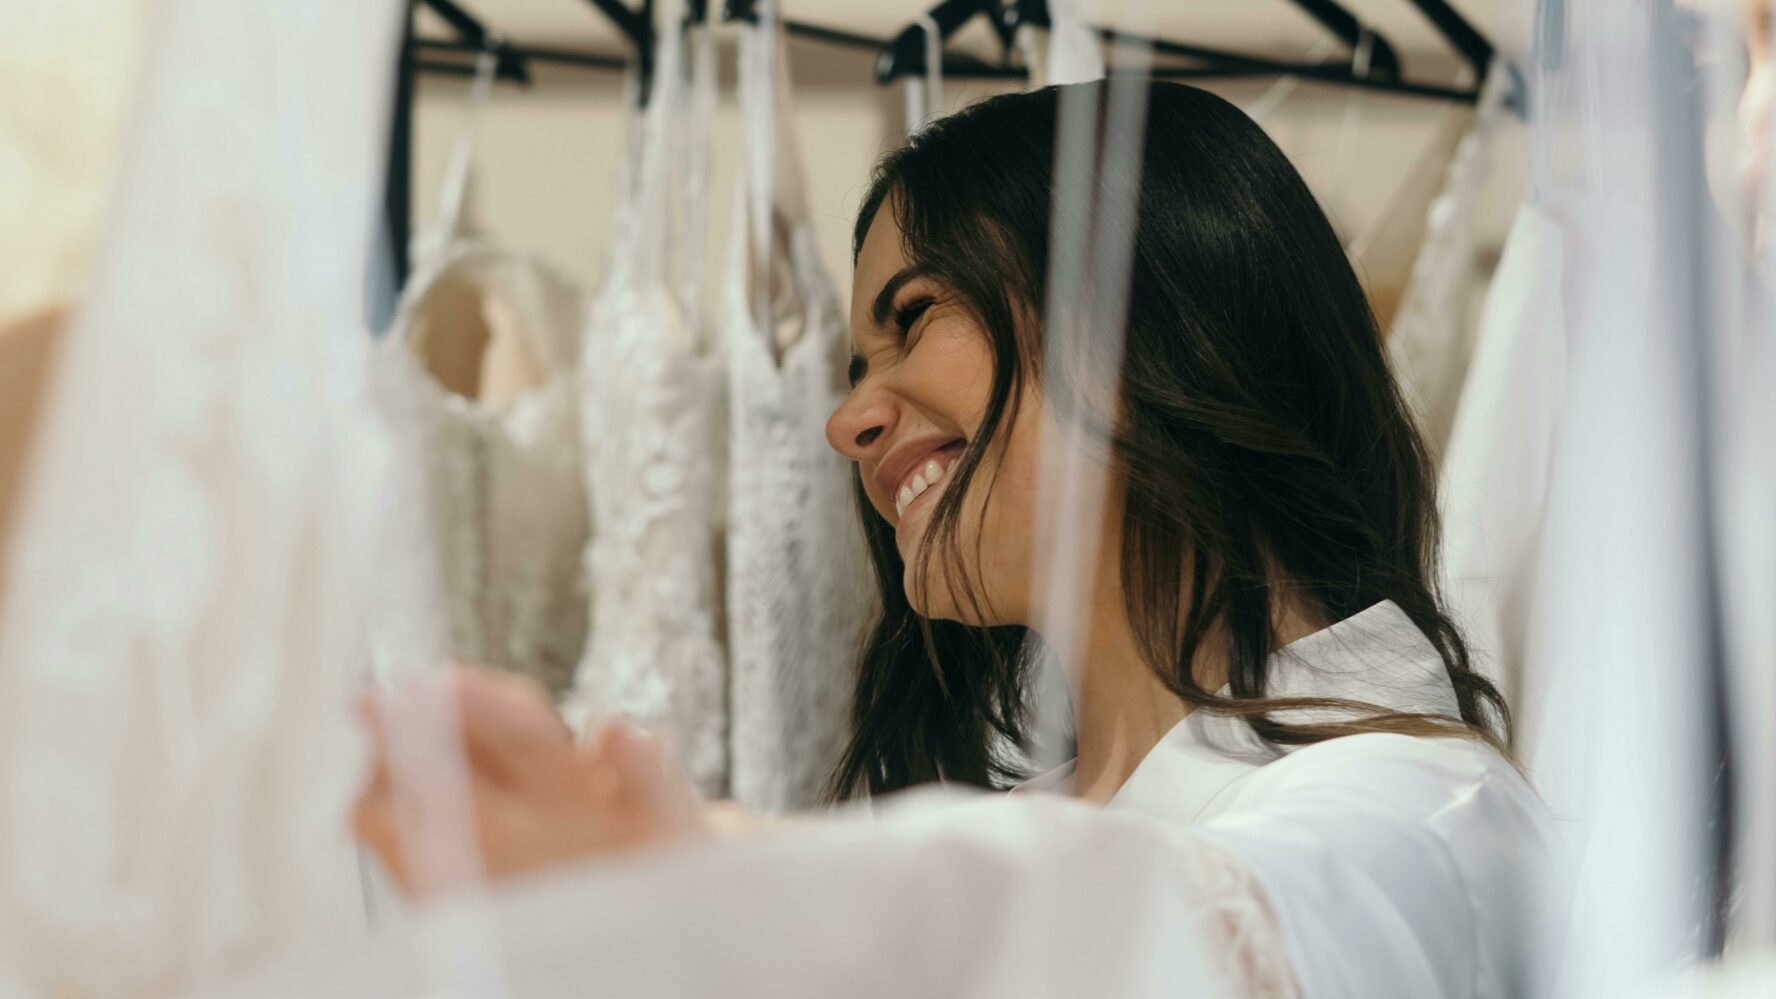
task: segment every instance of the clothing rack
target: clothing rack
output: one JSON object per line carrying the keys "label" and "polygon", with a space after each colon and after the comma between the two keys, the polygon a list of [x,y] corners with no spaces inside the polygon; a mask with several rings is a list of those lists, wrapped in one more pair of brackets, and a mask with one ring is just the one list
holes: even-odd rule
{"label": "clothing rack", "polygon": [[[639,74],[641,98],[645,101],[652,67],[655,26],[654,0],[585,0],[594,11],[614,25],[631,49],[625,56],[509,42],[454,0],[409,0],[398,65],[385,198],[392,277],[396,291],[405,285],[411,266],[408,243],[412,227],[412,124],[415,78],[420,73],[471,77],[482,54],[494,56],[494,79],[522,86],[533,85],[532,65],[546,64],[593,71],[621,71],[634,64]],[[1288,0],[1355,53],[1364,52],[1366,65],[1296,62],[1096,27],[1105,42],[1141,44],[1180,63],[1154,65],[1146,72],[1155,78],[1192,79],[1282,75],[1399,95],[1475,104],[1495,60],[1495,47],[1447,0],[1409,0],[1471,68],[1475,83],[1468,88],[1406,80],[1395,46],[1335,0]],[[944,40],[976,18],[984,19],[1001,44],[1002,58],[997,62],[963,53],[942,53],[944,76],[966,79],[1028,79],[1028,69],[1011,60],[1017,31],[1024,26],[1048,26],[1047,0],[941,0],[926,13]],[[779,17],[778,23],[790,37],[877,54],[875,78],[881,85],[925,73],[925,26],[917,22],[887,40],[832,27]],[[420,5],[432,10],[457,37],[444,39],[415,35],[415,15]],[[722,0],[722,20],[757,22],[756,0]],[[1506,66],[1513,82],[1507,105],[1522,114],[1527,105],[1522,78],[1514,67]],[[687,19],[703,21],[710,0],[686,0]]]}
{"label": "clothing rack", "polygon": [[[412,126],[415,82],[418,74],[474,76],[477,58],[486,53],[495,59],[494,78],[527,87],[533,84],[532,64],[548,64],[586,70],[623,71],[632,61],[621,56],[538,45],[520,45],[509,42],[454,0],[408,0],[398,65],[385,190],[385,213],[389,246],[390,276],[396,293],[405,286],[411,270],[409,241],[412,230]],[[635,47],[634,61],[645,77],[652,60],[652,0],[641,0],[638,10],[631,10],[616,0],[587,0],[599,12],[610,19]],[[453,39],[421,38],[415,34],[416,13],[421,5],[433,12],[458,36]]]}
{"label": "clothing rack", "polygon": [[[1476,82],[1468,88],[1404,80],[1396,48],[1382,35],[1364,24],[1335,0],[1288,0],[1354,51],[1367,47],[1367,66],[1306,63],[1275,59],[1099,27],[1095,29],[1106,43],[1131,43],[1150,47],[1156,54],[1190,61],[1190,65],[1155,65],[1145,71],[1152,77],[1174,79],[1261,75],[1279,75],[1408,96],[1475,104],[1494,59],[1495,48],[1446,0],[1410,0],[1472,68]],[[976,17],[989,19],[1002,44],[1008,48],[1019,26],[1047,27],[1049,23],[1047,0],[1015,0],[1007,6],[996,0],[943,0],[926,13],[945,40]],[[876,76],[881,84],[925,73],[925,25],[913,24],[901,32],[884,51]],[[945,57],[945,75],[966,78],[997,77],[1026,78],[1026,70],[1010,64],[951,68],[950,57]]]}

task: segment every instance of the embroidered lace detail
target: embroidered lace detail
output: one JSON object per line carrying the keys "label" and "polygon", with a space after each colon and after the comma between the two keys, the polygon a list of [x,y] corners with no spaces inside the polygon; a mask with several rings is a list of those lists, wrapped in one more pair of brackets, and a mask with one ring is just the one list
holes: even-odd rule
{"label": "embroidered lace detail", "polygon": [[1298,999],[1301,993],[1275,915],[1261,886],[1243,863],[1227,850],[1190,837],[1182,854],[1182,875],[1184,889],[1200,908],[1202,937],[1199,951],[1215,963],[1225,994],[1251,999]]}
{"label": "embroidered lace detail", "polygon": [[369,220],[378,194],[376,128],[396,47],[394,3],[324,0],[293,6],[210,0],[165,1],[110,224],[86,305],[64,336],[20,513],[0,636],[0,965],[23,994],[137,995],[203,977],[313,933],[354,925],[361,913],[355,857],[345,826],[363,749],[348,708],[363,656],[367,563],[388,451],[364,379],[371,342],[361,318]]}
{"label": "embroidered lace detail", "polygon": [[687,51],[681,5],[669,1],[660,13],[662,31],[631,202],[622,209],[609,280],[593,309],[581,355],[582,435],[595,536],[586,558],[592,596],[590,639],[564,713],[581,730],[594,716],[625,715],[653,729],[675,746],[687,773],[706,796],[725,796],[728,783],[728,678],[719,613],[725,398],[721,355],[710,349],[687,278],[699,273],[701,203],[715,80],[710,36],[698,36],[689,89],[682,69]]}
{"label": "embroidered lace detail", "polygon": [[593,516],[598,528],[586,560],[593,595],[590,640],[569,707],[570,721],[582,728],[592,716],[625,715],[669,737],[681,755],[685,768],[706,795],[726,792],[727,672],[718,633],[716,565],[719,537],[716,530],[718,410],[723,400],[720,366],[692,346],[678,299],[665,287],[635,287],[615,283],[594,310],[582,371],[586,396],[584,435]]}
{"label": "embroidered lace detail", "polygon": [[[867,564],[850,489],[853,472],[825,441],[824,424],[842,399],[849,343],[837,295],[819,261],[811,226],[799,220],[801,173],[783,60],[778,40],[750,31],[741,38],[740,94],[755,154],[748,164],[777,162],[763,174],[780,182],[757,186],[758,176],[743,176],[736,190],[737,208],[723,326],[729,361],[728,629],[731,679],[732,790],[735,800],[750,808],[776,811],[815,806],[848,738],[854,663],[869,604],[861,567]],[[762,234],[768,239],[763,255],[747,241]]]}

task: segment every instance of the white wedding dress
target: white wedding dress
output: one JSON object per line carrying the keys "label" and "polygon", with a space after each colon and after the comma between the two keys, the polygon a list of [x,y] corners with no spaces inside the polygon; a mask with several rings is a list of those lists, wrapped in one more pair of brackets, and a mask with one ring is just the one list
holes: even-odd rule
{"label": "white wedding dress", "polygon": [[1441,456],[1451,430],[1473,344],[1470,317],[1477,245],[1473,217],[1489,177],[1494,136],[1506,115],[1504,102],[1511,74],[1502,62],[1489,73],[1476,108],[1474,122],[1457,146],[1445,173],[1443,187],[1430,204],[1424,235],[1387,338],[1388,361],[1432,454]]}
{"label": "white wedding dress", "polygon": [[747,156],[738,188],[723,324],[729,387],[729,489],[726,593],[731,685],[732,797],[746,807],[775,811],[816,805],[848,738],[854,668],[870,606],[865,553],[851,488],[855,473],[824,439],[825,422],[844,396],[849,344],[846,315],[818,256],[813,228],[803,200],[803,179],[785,56],[779,40],[750,28],[739,37],[739,100],[746,123]]}
{"label": "white wedding dress", "polygon": [[[569,281],[541,262],[502,251],[466,233],[461,206],[446,205],[446,232],[412,278],[378,358],[379,389],[385,403],[424,457],[442,588],[447,608],[450,654],[458,662],[498,667],[531,676],[559,697],[569,686],[586,641],[587,597],[583,561],[590,534],[580,429],[578,354],[586,308]],[[427,352],[471,362],[451,372],[460,384],[446,384],[418,354]],[[447,196],[467,197],[467,180],[446,186]]]}
{"label": "white wedding dress", "polygon": [[1555,429],[1567,376],[1567,338],[1562,300],[1566,256],[1561,224],[1540,205],[1522,206],[1494,274],[1440,472],[1439,497],[1443,521],[1442,566],[1444,590],[1479,667],[1517,705],[1535,562],[1541,530]]}
{"label": "white wedding dress", "polygon": [[[719,518],[725,385],[719,356],[700,326],[677,265],[693,248],[681,244],[675,213],[684,211],[708,123],[691,109],[704,106],[685,86],[683,16],[664,10],[652,96],[645,113],[642,155],[606,286],[593,307],[582,350],[582,428],[592,521],[598,527],[588,555],[591,601],[589,641],[564,711],[579,729],[602,716],[626,715],[668,739],[703,794],[724,795],[728,781],[726,660],[720,639]],[[705,61],[698,60],[697,88],[715,86]]]}
{"label": "white wedding dress", "polygon": [[400,9],[392,0],[312,0],[301,5],[167,0],[160,2],[118,187],[88,295],[65,336],[44,404],[18,517],[0,634],[0,996],[149,995],[196,983],[299,939],[362,930],[358,867],[346,820],[363,758],[350,703],[364,664],[369,567],[389,448],[371,407],[366,376],[371,342],[362,314]]}

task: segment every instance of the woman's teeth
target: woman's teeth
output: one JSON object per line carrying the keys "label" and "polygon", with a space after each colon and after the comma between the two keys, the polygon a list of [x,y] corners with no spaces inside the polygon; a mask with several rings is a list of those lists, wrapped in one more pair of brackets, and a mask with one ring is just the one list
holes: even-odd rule
{"label": "woman's teeth", "polygon": [[951,460],[947,466],[941,465],[936,459],[927,461],[921,470],[915,473],[911,479],[901,487],[896,497],[896,509],[897,517],[901,515],[910,504],[928,489],[937,484],[955,465],[955,460]]}

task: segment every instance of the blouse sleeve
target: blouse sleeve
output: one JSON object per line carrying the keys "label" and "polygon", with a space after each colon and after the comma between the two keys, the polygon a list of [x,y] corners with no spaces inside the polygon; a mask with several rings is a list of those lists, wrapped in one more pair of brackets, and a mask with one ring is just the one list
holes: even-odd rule
{"label": "blouse sleeve", "polygon": [[[418,915],[411,926],[342,952],[301,955],[280,967],[199,995],[238,997],[337,995],[412,996],[439,994],[441,983],[505,983],[486,994],[771,997],[1106,997],[1284,997],[1298,994],[1269,909],[1256,882],[1230,852],[1144,814],[1109,812],[1055,795],[989,797],[922,790],[877,807],[873,821],[859,816],[812,822],[757,837],[677,849],[630,861],[558,872]],[[495,946],[458,947],[467,927]]]}

